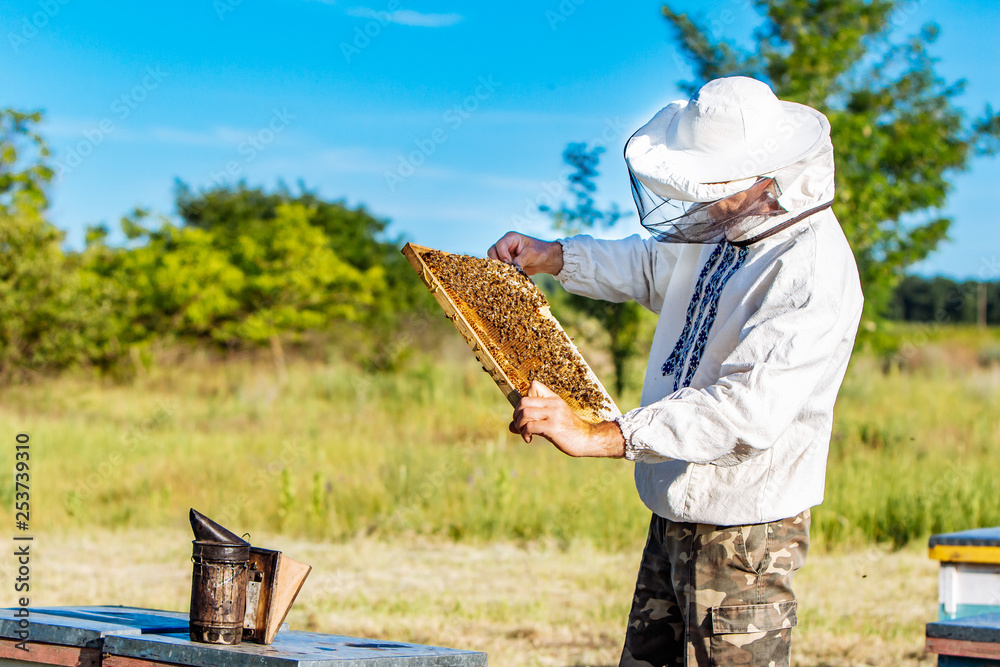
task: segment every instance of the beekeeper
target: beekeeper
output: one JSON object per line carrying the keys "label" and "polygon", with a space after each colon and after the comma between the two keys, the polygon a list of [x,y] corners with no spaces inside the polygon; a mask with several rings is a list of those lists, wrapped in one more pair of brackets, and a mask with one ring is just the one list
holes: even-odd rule
{"label": "beekeeper", "polygon": [[811,507],[822,502],[834,403],[852,352],[863,301],[855,259],[831,207],[834,195],[834,161],[828,119],[813,108],[778,99],[767,85],[744,76],[710,80],[689,100],[670,103],[629,139],[624,152],[641,221],[653,237],[610,241],[581,236],[547,242],[510,232],[489,249],[489,257],[518,263],[527,273],[551,273],[571,292],[614,302],[633,300],[659,314],[639,407],[612,421],[591,425],[579,420],[564,401],[536,382],[514,411],[511,430],[525,438],[542,435],[567,455],[626,458],[635,462],[635,482],[642,501],[652,512],[620,665],[789,665],[791,629],[796,625],[796,601],[790,581],[807,556]]}

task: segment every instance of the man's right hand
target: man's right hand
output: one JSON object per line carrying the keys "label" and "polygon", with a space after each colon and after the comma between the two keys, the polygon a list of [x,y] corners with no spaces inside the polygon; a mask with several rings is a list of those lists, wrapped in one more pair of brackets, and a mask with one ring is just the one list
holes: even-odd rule
{"label": "man's right hand", "polygon": [[491,247],[488,252],[488,257],[510,263],[515,263],[519,266],[529,275],[540,273],[558,274],[562,269],[563,265],[562,246],[557,242],[548,242],[514,232],[508,232]]}

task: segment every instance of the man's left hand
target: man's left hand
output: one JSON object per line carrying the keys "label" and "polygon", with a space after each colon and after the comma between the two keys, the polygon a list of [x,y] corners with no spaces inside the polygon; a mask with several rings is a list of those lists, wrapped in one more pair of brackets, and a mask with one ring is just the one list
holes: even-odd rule
{"label": "man's left hand", "polygon": [[565,401],[544,385],[536,381],[531,383],[529,390],[516,406],[509,429],[512,433],[521,435],[525,442],[531,442],[533,435],[541,436],[552,442],[561,452],[574,457],[607,457],[620,458],[624,456],[625,442],[618,424],[609,420],[594,425],[584,421],[576,415]]}

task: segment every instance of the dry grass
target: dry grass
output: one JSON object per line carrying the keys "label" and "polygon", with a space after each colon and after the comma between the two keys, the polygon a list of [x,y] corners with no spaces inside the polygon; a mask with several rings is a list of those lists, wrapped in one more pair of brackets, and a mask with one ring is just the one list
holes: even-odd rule
{"label": "dry grass", "polygon": [[[456,335],[435,355],[419,355],[395,372],[368,373],[339,356],[326,363],[290,363],[287,384],[276,383],[272,367],[243,361],[224,364],[181,364],[157,367],[131,386],[76,376],[46,379],[28,386],[5,387],[0,407],[0,438],[27,431],[32,437],[32,524],[50,531],[98,527],[114,529],[177,527],[190,506],[237,527],[323,541],[346,540],[369,534],[392,541],[401,533],[455,541],[584,540],[605,551],[629,550],[642,540],[649,515],[636,496],[629,463],[569,460],[539,440],[527,446],[506,431],[511,409]],[[1000,365],[982,366],[972,362],[975,345],[933,342],[916,350],[973,365],[937,365],[884,375],[870,354],[856,354],[837,403],[824,502],[813,514],[814,545],[822,550],[859,549],[876,542],[901,546],[936,533],[1000,524],[1000,477],[993,472],[1000,452]],[[0,475],[0,523],[13,521],[14,478]],[[1000,330],[988,330],[979,346],[1000,338]],[[5,447],[0,457],[11,467],[13,448]]]}
{"label": "dry grass", "polygon": [[[366,537],[334,545],[290,539],[277,535],[258,535],[253,543],[280,550],[315,567],[288,619],[292,628],[488,651],[491,667],[543,665],[616,665],[639,555],[638,550],[613,554],[578,545],[563,549],[554,544],[497,542],[474,544],[412,538],[391,543]],[[873,549],[838,555],[812,554],[796,582],[802,608],[795,643],[796,665],[932,665],[934,657],[923,655],[923,626],[936,612],[936,566],[920,548],[894,552]],[[116,604],[187,610],[190,590],[190,534],[179,530],[94,531],[38,536],[35,546],[33,605]],[[0,585],[10,591],[9,578]]]}
{"label": "dry grass", "polygon": [[[627,463],[571,460],[540,444],[527,446],[506,433],[508,406],[459,341],[432,357],[418,356],[396,372],[368,373],[339,357],[326,364],[292,363],[287,386],[277,386],[270,368],[250,363],[163,365],[129,387],[72,375],[6,389],[0,407],[0,434],[32,434],[32,526],[36,533],[32,604],[121,604],[186,610],[190,583],[190,536],[185,522],[187,507],[195,507],[239,531],[254,531],[254,543],[281,550],[316,567],[289,619],[294,628],[486,650],[492,665],[616,665],[648,513],[636,497]],[[923,655],[923,625],[935,616],[936,567],[921,548],[927,534],[1000,523],[1000,478],[995,473],[1000,437],[1000,366],[973,363],[971,352],[1000,341],[1000,331],[955,331],[956,341],[915,339],[909,370],[882,374],[869,354],[856,356],[839,399],[824,504],[813,511],[814,549],[796,584],[802,604],[794,651],[799,665],[931,665],[934,657]],[[12,526],[14,491],[10,474],[0,477],[0,521]],[[10,559],[0,559],[0,589],[11,592]],[[12,448],[2,455],[6,471],[12,470]]]}

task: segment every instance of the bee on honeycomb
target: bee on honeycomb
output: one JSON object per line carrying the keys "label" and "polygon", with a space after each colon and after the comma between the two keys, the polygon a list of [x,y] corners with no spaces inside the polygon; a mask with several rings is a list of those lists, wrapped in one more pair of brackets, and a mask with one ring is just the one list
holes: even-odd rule
{"label": "bee on honeycomb", "polygon": [[520,394],[526,394],[531,382],[538,380],[584,413],[598,415],[614,409],[602,387],[594,380],[589,368],[571,340],[548,311],[548,303],[544,295],[525,274],[513,266],[499,261],[427,249],[420,256],[487,347],[489,353],[504,371]]}

